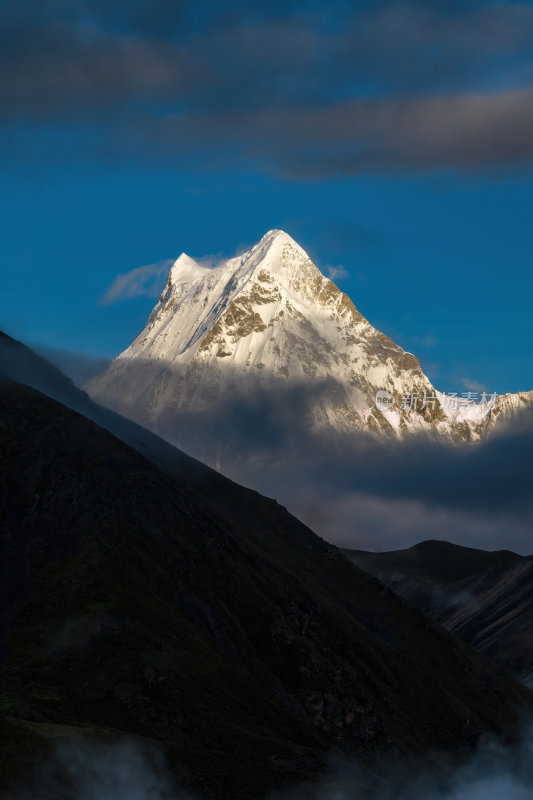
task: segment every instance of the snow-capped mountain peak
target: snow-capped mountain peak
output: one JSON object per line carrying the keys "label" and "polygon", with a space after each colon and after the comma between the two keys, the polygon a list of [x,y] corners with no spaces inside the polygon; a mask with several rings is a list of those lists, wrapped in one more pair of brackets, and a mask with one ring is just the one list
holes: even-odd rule
{"label": "snow-capped mountain peak", "polygon": [[[357,310],[351,300],[320,272],[303,248],[283,230],[270,230],[248,251],[211,267],[182,254],[172,266],[166,285],[143,331],[103,374],[93,379],[86,388],[94,398],[202,457],[209,457],[207,453],[187,444],[188,421],[201,413],[212,420],[222,408],[228,408],[238,400],[246,406],[252,397],[273,398],[269,414],[283,414],[282,399],[297,390],[304,400],[297,426],[304,418],[308,431],[337,435],[358,430],[397,436],[420,430],[468,439],[478,437],[485,420],[450,417],[442,407],[441,398],[423,372],[417,359],[374,328]],[[381,390],[390,406],[375,401]],[[412,404],[403,402],[407,396],[416,396],[419,402]]]}
{"label": "snow-capped mountain peak", "polygon": [[204,276],[209,270],[209,268],[200,264],[185,253],[182,253],[174,263],[170,271],[168,279],[172,285],[179,285],[192,282]]}
{"label": "snow-capped mountain peak", "polygon": [[375,403],[376,391],[385,388],[398,399],[403,391],[421,391],[429,395],[434,390],[415,359],[370,325],[345,294],[323,275],[298,243],[283,230],[269,230],[251,250],[209,268],[182,253],[171,269],[167,284],[143,331],[103,374],[92,380],[87,388],[94,397],[177,442],[172,415],[195,409],[206,409],[235,397],[259,391],[278,392],[298,385],[311,398],[310,427],[340,431],[369,427],[375,431],[399,432],[403,428],[433,425],[436,412],[428,407],[422,413],[378,408]]}

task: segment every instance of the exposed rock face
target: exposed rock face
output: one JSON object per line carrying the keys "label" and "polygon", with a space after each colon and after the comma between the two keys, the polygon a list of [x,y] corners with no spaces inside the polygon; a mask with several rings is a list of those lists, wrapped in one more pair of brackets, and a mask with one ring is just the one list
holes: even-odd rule
{"label": "exposed rock face", "polygon": [[[298,422],[308,433],[324,433],[335,438],[356,430],[399,437],[411,432],[423,431],[453,439],[476,440],[500,414],[514,407],[514,400],[499,399],[493,409],[479,407],[446,412],[437,393],[415,358],[374,328],[332,281],[323,276],[301,247],[284,231],[270,231],[248,252],[209,270],[183,254],[172,267],[164,290],[143,331],[103,374],[91,380],[86,388],[94,399],[146,426],[173,443],[192,448],[194,453],[212,461],[214,456],[189,441],[183,420],[214,413],[240,399],[260,398],[282,414],[295,405],[282,400],[296,389],[299,393]],[[376,393],[381,389],[391,394],[392,407],[376,405]],[[405,403],[406,396],[418,396],[415,404]],[[528,393],[523,402],[533,402],[533,393]]]}

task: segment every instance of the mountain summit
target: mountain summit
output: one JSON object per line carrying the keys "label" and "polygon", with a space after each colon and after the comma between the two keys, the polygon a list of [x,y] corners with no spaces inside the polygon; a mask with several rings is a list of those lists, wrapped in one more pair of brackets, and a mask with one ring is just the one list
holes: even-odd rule
{"label": "mountain summit", "polygon": [[[448,416],[441,404],[440,397],[414,357],[373,327],[355,307],[352,301],[316,267],[304,250],[283,230],[270,230],[251,250],[211,268],[182,254],[171,268],[166,285],[142,332],[103,374],[91,380],[86,388],[94,399],[143,424],[174,443],[187,448],[188,421],[217,416],[219,427],[255,407],[254,430],[291,418],[292,426],[309,433],[340,436],[356,430],[398,437],[408,432],[425,430],[468,439],[479,435],[480,414]],[[385,394],[390,406],[375,401],[379,391]],[[196,455],[210,459],[210,455],[191,446]],[[409,395],[419,398],[415,405],[404,402]]]}

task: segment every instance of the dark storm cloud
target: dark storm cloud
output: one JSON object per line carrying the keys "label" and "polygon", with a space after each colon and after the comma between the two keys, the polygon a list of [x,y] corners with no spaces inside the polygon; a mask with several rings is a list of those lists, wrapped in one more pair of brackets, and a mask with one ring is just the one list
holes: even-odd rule
{"label": "dark storm cloud", "polygon": [[[255,471],[253,487],[274,496],[328,540],[341,545],[379,550],[406,547],[425,539],[444,539],[465,545],[487,549],[510,549],[529,554],[533,552],[533,492],[531,488],[531,464],[533,456],[533,410],[517,419],[505,430],[476,445],[447,446],[419,438],[408,439],[396,444],[380,444],[363,437],[354,437],[347,443],[343,456],[336,456],[333,452],[309,450],[301,460],[280,458],[272,469]],[[237,468],[232,474],[238,480],[252,482],[250,470]]]}
{"label": "dark storm cloud", "polygon": [[223,113],[150,121],[144,125],[143,139],[158,141],[169,155],[195,139],[195,151],[201,147],[208,152],[211,146],[218,145],[215,158],[223,157],[226,162],[237,164],[245,152],[257,166],[273,167],[279,172],[300,177],[311,177],[386,168],[429,169],[439,167],[473,170],[488,166],[498,167],[518,165],[533,160],[533,88],[490,94],[456,95],[402,99],[392,98],[350,101],[323,108],[302,108],[259,110],[252,113]]}
{"label": "dark storm cloud", "polygon": [[414,500],[445,508],[452,508],[473,512],[497,512],[512,509],[533,510],[533,491],[531,481],[531,464],[533,457],[533,408],[528,408],[486,439],[477,445],[448,446],[423,438],[414,437],[397,444],[370,444],[357,448],[361,457],[356,460],[349,457],[340,461],[340,467],[336,467],[334,458],[329,464],[320,464],[319,469],[322,479],[335,486],[400,499]]}
{"label": "dark storm cloud", "polygon": [[218,410],[210,423],[216,440],[216,431],[230,431],[234,437],[240,431],[238,447],[242,450],[267,447],[272,451],[279,447],[285,454],[296,448],[305,454],[303,469],[298,458],[297,469],[303,471],[310,483],[347,492],[353,491],[397,499],[422,502],[432,505],[472,512],[497,512],[512,509],[533,510],[532,466],[533,458],[533,407],[526,408],[477,445],[449,445],[421,436],[412,436],[398,442],[380,442],[369,436],[345,434],[332,446],[330,438],[322,439],[318,434],[310,439],[307,415],[322,393],[329,400],[334,387],[326,381],[310,390],[303,386],[282,394],[263,394],[238,402],[230,401]]}
{"label": "dark storm cloud", "polygon": [[99,30],[80,28],[62,24],[46,26],[44,32],[37,29],[26,30],[19,40],[13,34],[2,37],[0,44],[3,53],[0,59],[0,115],[6,119],[27,115],[47,119],[60,115],[69,117],[113,110],[116,103],[122,104],[145,97],[154,102],[172,89],[177,91],[184,77],[184,69],[179,52],[166,43],[124,37],[117,39]]}
{"label": "dark storm cloud", "polygon": [[[438,166],[465,169],[521,163],[532,159],[533,9],[529,3],[366,3],[270,2],[246,3],[229,0],[218,3],[160,0],[107,3],[102,0],[30,0],[26,4],[0,3],[0,117],[6,126],[5,148],[29,148],[23,135],[12,141],[14,126],[32,123],[31,145],[54,151],[47,138],[51,128],[63,125],[70,143],[112,157],[163,157],[185,162],[193,155],[208,164],[243,164],[293,175],[332,174],[386,168],[430,169]],[[100,128],[92,141],[83,136],[83,124]]]}

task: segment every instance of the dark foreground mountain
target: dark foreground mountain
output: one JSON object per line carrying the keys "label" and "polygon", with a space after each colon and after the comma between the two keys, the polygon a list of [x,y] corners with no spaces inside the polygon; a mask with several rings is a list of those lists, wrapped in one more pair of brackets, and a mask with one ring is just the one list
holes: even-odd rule
{"label": "dark foreground mountain", "polygon": [[204,480],[211,479],[216,486],[219,482],[218,473],[173,447],[159,437],[118,414],[93,402],[85,392],[78,387],[56,367],[22,343],[0,331],[0,374],[13,380],[32,387],[85,416],[110,432],[140,452],[162,468],[181,478],[194,479],[198,477]]}
{"label": "dark foreground mountain", "polygon": [[0,504],[1,557],[0,655],[2,664],[1,779],[4,787],[19,780],[60,741],[79,735],[108,742],[127,736],[162,748],[174,773],[203,798],[261,798],[277,785],[321,774],[331,750],[371,760],[380,753],[419,754],[438,748],[457,751],[470,747],[485,733],[512,733],[519,713],[533,707],[532,695],[344,558],[275,503],[216,476],[227,497],[211,501],[211,472],[198,466],[192,483],[162,472],[140,454],[82,416],[27,386],[3,378],[0,387]]}
{"label": "dark foreground mountain", "polygon": [[224,477],[218,472],[205,465],[134,422],[94,402],[55,366],[23,344],[0,331],[0,375],[34,388],[74,410],[96,423],[149,459],[158,467],[193,490],[197,485],[200,492],[209,495],[211,504],[220,504],[227,513],[234,513],[241,521],[246,515],[255,518],[258,504],[262,501],[261,495],[244,488]]}
{"label": "dark foreground mountain", "polygon": [[444,541],[425,541],[409,549],[380,553],[371,553],[363,551],[345,551],[352,561],[378,578],[398,594],[405,598],[462,639],[479,652],[491,658],[501,667],[529,686],[533,686],[533,556],[521,556],[506,550],[492,552],[463,547]]}

